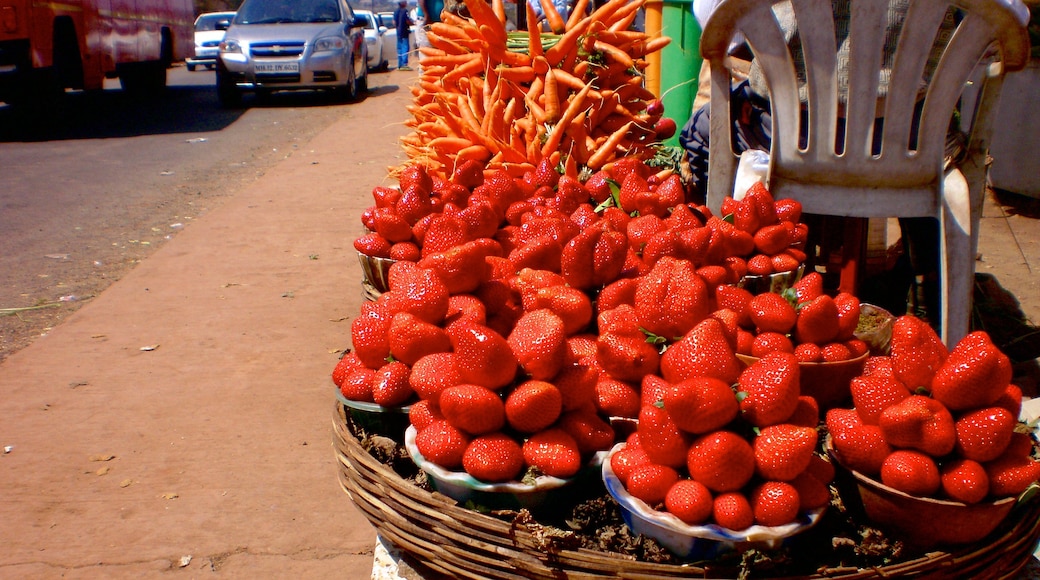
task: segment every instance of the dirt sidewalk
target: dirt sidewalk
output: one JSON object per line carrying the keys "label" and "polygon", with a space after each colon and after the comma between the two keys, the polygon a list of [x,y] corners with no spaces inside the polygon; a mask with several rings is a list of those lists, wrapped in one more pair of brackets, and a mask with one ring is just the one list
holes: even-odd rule
{"label": "dirt sidewalk", "polygon": [[329,375],[340,350],[349,346],[349,322],[360,307],[360,270],[351,242],[361,229],[357,216],[370,202],[372,188],[386,180],[386,167],[404,158],[396,140],[404,131],[410,74],[373,75],[373,93],[363,102],[344,107],[344,117],[276,166],[250,189],[236,193],[47,335],[0,364],[0,404],[0,522],[0,578],[291,577],[357,579],[370,578],[375,533],[338,486],[330,429],[334,400]]}

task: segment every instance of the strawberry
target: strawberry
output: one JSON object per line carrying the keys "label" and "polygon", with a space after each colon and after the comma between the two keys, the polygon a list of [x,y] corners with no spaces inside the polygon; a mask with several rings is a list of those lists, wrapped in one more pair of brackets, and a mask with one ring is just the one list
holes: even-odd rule
{"label": "strawberry", "polygon": [[425,400],[420,400],[411,404],[409,408],[409,421],[411,425],[415,427],[417,432],[421,431],[436,421],[445,419],[433,401]]}
{"label": "strawberry", "polygon": [[823,362],[823,357],[822,350],[819,345],[811,343],[802,343],[794,347],[793,353],[800,362],[810,363],[815,362]]}
{"label": "strawberry", "polygon": [[373,402],[372,383],[377,371],[368,367],[363,367],[353,371],[345,377],[340,387],[340,393],[347,399],[352,401],[367,402]]}
{"label": "strawberry", "polygon": [[858,298],[852,294],[847,292],[840,292],[835,296],[834,301],[838,311],[839,331],[835,339],[839,341],[847,341],[854,338],[855,332],[859,324],[860,310],[860,302]]}
{"label": "strawberry", "polygon": [[661,375],[666,381],[674,383],[697,376],[704,376],[718,379],[728,384],[735,382],[740,374],[742,366],[735,354],[733,347],[727,339],[721,322],[713,318],[707,318],[699,323],[680,340],[669,347],[661,357],[660,362]]}
{"label": "strawberry", "polygon": [[761,228],[761,223],[754,203],[750,200],[742,200],[735,201],[732,210],[733,224],[738,229],[753,235]]}
{"label": "strawberry", "polygon": [[864,424],[877,425],[881,414],[885,409],[908,398],[911,394],[909,390],[893,376],[877,374],[854,377],[850,382],[850,392],[855,409]]}
{"label": "strawberry", "polygon": [[739,335],[743,330],[738,323],[738,315],[730,309],[718,309],[710,314],[710,317],[719,321],[723,327],[723,333],[727,341],[732,345],[737,343]]}
{"label": "strawberry", "polygon": [[[435,271],[427,268],[413,267],[403,271],[397,267],[407,262],[397,262],[391,267],[390,286],[387,301],[391,313],[408,312],[427,322],[438,325],[443,321],[448,309],[449,290]],[[394,276],[395,270],[399,275]]]}
{"label": "strawberry", "polygon": [[442,251],[429,253],[424,256],[417,262],[418,266],[433,270],[442,281],[450,294],[460,294],[474,291],[485,280],[490,276],[485,260],[490,250],[480,242],[472,240]]}
{"label": "strawberry", "polygon": [[934,459],[927,454],[913,450],[896,450],[883,463],[880,474],[882,483],[899,491],[912,495],[922,497],[932,496],[939,490],[941,483],[938,467]]}
{"label": "strawberry", "polygon": [[611,468],[622,484],[627,486],[628,478],[632,471],[637,467],[644,464],[651,463],[650,459],[639,444],[626,443],[624,446],[611,454],[609,459]]}
{"label": "strawberry", "polygon": [[666,393],[672,388],[672,384],[657,375],[645,375],[640,383],[640,391],[641,405],[651,405],[659,403],[663,403]]}
{"label": "strawberry", "polygon": [[371,232],[357,237],[353,243],[354,248],[359,252],[367,256],[383,258],[389,258],[392,245],[386,238],[375,232]]}
{"label": "strawberry", "polygon": [[519,385],[507,396],[504,409],[507,422],[511,428],[522,433],[533,433],[544,430],[556,422],[562,411],[562,396],[560,392],[553,384],[538,380],[529,380]]}
{"label": "strawberry", "polygon": [[420,398],[435,402],[439,400],[441,392],[445,389],[463,382],[458,370],[455,352],[441,352],[427,355],[420,358],[412,366],[409,381],[410,385]]}
{"label": "strawberry", "polygon": [[801,343],[812,343],[820,345],[824,345],[836,339],[840,330],[839,313],[835,300],[828,295],[824,294],[809,301],[800,303],[797,310],[797,317],[794,332],[796,340]]}
{"label": "strawberry", "polygon": [[459,158],[452,172],[451,181],[468,189],[472,189],[477,187],[484,182],[483,165],[479,162],[472,159]]}
{"label": "strawberry", "polygon": [[735,349],[736,353],[748,356],[751,356],[752,347],[754,342],[755,335],[753,333],[741,328],[737,330],[736,339],[736,345]]}
{"label": "strawberry", "polygon": [[867,425],[862,422],[854,409],[831,408],[825,415],[825,424],[832,437],[834,451],[841,464],[849,469],[861,472],[869,476],[874,476],[878,474],[885,459],[894,450],[886,441],[880,427],[873,425]]}
{"label": "strawberry", "polygon": [[751,526],[754,522],[754,514],[748,499],[741,492],[730,492],[717,495],[713,502],[713,519],[721,527],[736,531],[743,530]]}
{"label": "strawberry", "polygon": [[581,467],[582,460],[580,451],[574,438],[561,429],[552,428],[541,431],[530,436],[522,445],[523,458],[526,464],[537,469],[546,475],[561,478],[567,478],[576,474]]}
{"label": "strawberry", "polygon": [[830,491],[826,483],[822,482],[807,472],[803,472],[788,482],[797,491],[800,502],[799,505],[799,510],[814,510],[825,506],[829,504],[831,499]]}
{"label": "strawberry", "polygon": [[596,408],[606,416],[637,418],[641,405],[639,390],[628,383],[605,376],[601,376],[595,386]]}
{"label": "strawberry", "polygon": [[565,431],[575,439],[582,454],[586,455],[609,449],[614,443],[615,433],[611,425],[592,410],[587,407],[563,413],[558,421],[557,426]]}
{"label": "strawberry", "polygon": [[564,245],[559,241],[548,236],[540,236],[522,242],[510,251],[508,258],[515,270],[521,270],[527,268],[551,271],[559,271],[561,267],[561,259]]}
{"label": "strawberry", "polygon": [[766,292],[753,297],[748,306],[752,323],[756,326],[759,332],[776,332],[782,334],[787,334],[794,328],[797,318],[797,313],[795,309],[785,298],[778,294],[770,292]]}
{"label": "strawberry", "polygon": [[792,248],[788,248],[776,254],[770,255],[770,261],[773,272],[780,273],[793,272],[804,263],[806,256],[801,252]]}
{"label": "strawberry", "polygon": [[960,416],[955,422],[956,440],[955,448],[958,454],[966,458],[982,463],[996,459],[1004,453],[1012,438],[1017,420],[1007,409],[1000,407],[989,407],[970,411]]}
{"label": "strawberry", "polygon": [[[646,208],[652,195],[648,182],[642,175],[633,172],[627,175],[621,183],[621,187],[619,191],[618,199],[621,205],[621,209],[630,214],[637,212],[641,215],[645,213],[640,208]],[[649,214],[656,212],[645,212]]]}
{"label": "strawberry", "polygon": [[994,404],[994,406],[999,406],[1006,409],[1015,417],[1020,417],[1023,399],[1022,390],[1017,386],[1013,384],[1009,384],[1003,395]]}
{"label": "strawberry", "polygon": [[499,333],[486,326],[473,323],[468,323],[459,326],[450,336],[456,359],[456,368],[463,381],[494,389],[500,388],[512,382],[516,375],[518,364],[506,339]]}
{"label": "strawberry", "polygon": [[762,428],[752,445],[754,451],[757,474],[765,480],[789,481],[795,478],[807,468],[812,457],[817,441],[817,433],[815,427],[801,427],[789,424],[777,424]]}
{"label": "strawberry", "polygon": [[[689,447],[686,458],[686,465],[691,478],[702,483],[714,492],[721,493],[739,490],[751,480],[755,472],[755,453],[750,443],[739,435],[731,431],[718,430],[698,437]],[[645,436],[641,424],[641,441]]]}
{"label": "strawberry", "polygon": [[373,223],[375,232],[391,243],[407,241],[412,240],[412,230],[411,226],[405,218],[398,214],[396,210],[392,208],[377,208],[373,211]]}
{"label": "strawberry", "polygon": [[797,360],[793,354],[775,352],[766,355],[745,369],[740,375],[738,381],[738,397],[742,397],[739,404],[742,417],[754,426],[761,427],[784,422],[791,417],[798,405],[800,373]]}
{"label": "strawberry", "polygon": [[777,352],[794,353],[795,348],[792,342],[786,335],[775,332],[764,332],[755,336],[752,342],[751,349],[751,356],[760,358],[771,352]]}
{"label": "strawberry", "polygon": [[747,275],[754,276],[766,276],[774,273],[773,264],[770,256],[763,254],[755,254],[747,259],[746,263],[747,269]]}
{"label": "strawberry", "polygon": [[616,279],[624,266],[627,254],[628,244],[627,238],[623,232],[616,229],[604,221],[583,230],[565,244],[561,257],[561,272],[570,286],[585,290],[605,285]]}
{"label": "strawberry", "polygon": [[821,348],[821,356],[824,362],[838,362],[852,359],[852,352],[845,344],[833,342],[825,345]]}
{"label": "strawberry", "polygon": [[563,285],[557,285],[539,289],[535,293],[531,310],[542,308],[549,309],[562,319],[564,326],[564,331],[567,336],[577,334],[586,330],[593,317],[593,308],[592,301],[586,293],[574,288]]}
{"label": "strawberry", "polygon": [[468,384],[460,384],[448,388],[441,392],[438,402],[438,407],[449,423],[470,435],[479,435],[499,430],[505,425],[506,419],[504,403],[497,393],[483,386]]}
{"label": "strawberry", "polygon": [[940,469],[941,488],[944,494],[952,500],[970,504],[978,503],[986,497],[989,491],[989,478],[983,465],[970,459],[955,459],[943,465]]}
{"label": "strawberry", "polygon": [[775,200],[762,182],[756,182],[746,192],[743,199],[748,201],[754,204],[759,217],[760,225],[765,226],[775,224],[779,221],[776,212]]}
{"label": "strawberry", "polygon": [[501,432],[493,432],[476,437],[466,446],[462,459],[462,465],[466,472],[478,480],[493,483],[505,482],[517,479],[524,466],[524,457],[521,445],[512,438]]}
{"label": "strawberry", "polygon": [[558,375],[554,378],[553,383],[561,393],[563,411],[572,411],[594,403],[596,394],[596,385],[601,371],[597,367],[587,364],[580,363],[565,366]]}
{"label": "strawberry", "polygon": [[681,337],[698,323],[708,317],[713,308],[705,281],[694,270],[690,262],[666,256],[662,258],[654,265],[649,274],[641,278],[637,286],[634,303],[642,327],[651,333],[670,339]]}
{"label": "strawberry", "polygon": [[353,351],[361,362],[370,369],[379,369],[385,362],[390,353],[388,334],[392,318],[392,314],[385,300],[381,300],[374,302],[362,302],[360,309],[360,313],[351,323],[351,339]]}
{"label": "strawberry", "polygon": [[738,324],[745,328],[752,328],[749,305],[753,295],[746,289],[728,285],[720,285],[715,288],[716,307],[720,309],[728,309],[734,311],[738,316]]}
{"label": "strawberry", "polygon": [[641,406],[638,416],[638,430],[641,447],[652,462],[676,468],[680,468],[686,464],[688,450],[693,437],[682,431],[676,424],[670,413],[657,404],[650,404]]}
{"label": "strawberry", "polygon": [[722,381],[711,377],[694,377],[676,383],[664,392],[663,397],[664,408],[668,413],[677,427],[686,432],[694,434],[702,434],[720,429],[736,418],[739,408],[735,394],[730,386]]}
{"label": "strawberry", "polygon": [[635,293],[638,286],[638,279],[632,278],[621,278],[609,284],[602,289],[597,296],[596,305],[598,312],[602,312],[612,310],[624,304],[634,306],[635,302]]}
{"label": "strawberry", "polygon": [[815,397],[808,395],[801,395],[798,399],[798,404],[793,415],[786,421],[790,424],[798,426],[815,428],[819,426],[820,418],[819,409],[819,405]]}
{"label": "strawberry", "polygon": [[399,184],[402,190],[417,188],[421,191],[428,194],[432,191],[433,185],[433,181],[426,169],[423,166],[415,164],[409,164],[402,169],[398,177]]}
{"label": "strawberry", "polygon": [[332,380],[336,387],[340,387],[348,375],[355,371],[365,367],[364,364],[354,352],[348,350],[341,357],[334,368],[331,376]]}
{"label": "strawberry", "polygon": [[394,361],[386,364],[377,371],[372,380],[372,399],[376,404],[389,407],[402,405],[410,400],[415,394],[409,383],[410,368],[402,362]]}
{"label": "strawberry", "polygon": [[809,465],[805,472],[824,484],[830,484],[834,479],[836,475],[836,470],[833,463],[827,458],[820,454],[814,454],[811,459]]}
{"label": "strawberry", "polygon": [[943,456],[953,451],[956,441],[956,432],[952,415],[942,404],[934,399],[920,395],[913,395],[886,408],[879,416],[878,424],[887,442],[894,447],[918,450],[935,457]]}
{"label": "strawberry", "polygon": [[647,463],[634,468],[628,478],[628,482],[626,486],[627,491],[634,497],[653,507],[664,502],[669,489],[679,480],[679,474],[673,467],[652,463]]}
{"label": "strawberry", "polygon": [[850,358],[853,359],[869,354],[870,348],[866,342],[859,339],[853,338],[840,343],[850,352]]}
{"label": "strawberry", "polygon": [[480,324],[485,324],[487,315],[486,308],[483,302],[476,297],[470,294],[457,294],[449,296],[448,306],[448,310],[445,316],[444,323],[445,328],[456,322],[463,321],[463,320]]}
{"label": "strawberry", "polygon": [[907,315],[898,317],[893,324],[892,338],[890,344],[890,353],[893,370],[896,376],[909,390],[914,391],[919,387],[931,388],[934,375],[943,364],[948,355],[947,349],[933,329],[924,321],[915,317]]}
{"label": "strawberry", "polygon": [[780,526],[796,521],[800,510],[801,500],[796,488],[789,483],[777,481],[766,481],[755,487],[748,496],[756,524],[767,526]]}
{"label": "strawberry", "polygon": [[644,375],[657,373],[661,358],[656,347],[648,343],[646,337],[641,333],[623,332],[607,332],[600,335],[597,340],[597,359],[604,371],[617,380],[634,382],[640,380]]}
{"label": "strawberry", "polygon": [[446,469],[454,469],[462,466],[463,456],[470,441],[468,436],[445,420],[435,420],[425,428],[417,431],[415,441],[417,449],[422,456],[427,460]]}
{"label": "strawberry", "polygon": [[565,329],[563,320],[550,309],[541,309],[524,313],[520,318],[509,335],[507,341],[519,366],[532,378],[539,380],[549,380],[556,376],[564,366],[568,355]]}
{"label": "strawberry", "polygon": [[1033,483],[1040,479],[1040,462],[1035,461],[1027,454],[1022,453],[1013,442],[1002,456],[984,465],[990,481],[990,494],[995,497],[1015,496],[1021,493]]}
{"label": "strawberry", "polygon": [[795,292],[797,303],[809,302],[820,296],[824,295],[824,282],[823,277],[819,272],[811,271],[805,275],[791,286]]}
{"label": "strawberry", "polygon": [[387,337],[390,349],[390,354],[395,359],[408,365],[412,365],[425,355],[440,352],[446,352],[451,350],[451,343],[447,333],[440,327],[425,321],[408,312],[404,311],[396,314],[392,317]]}
{"label": "strawberry", "polygon": [[688,525],[699,525],[708,521],[712,515],[713,501],[711,492],[702,483],[688,479],[680,479],[671,486],[665,495],[664,502],[666,510]]}
{"label": "strawberry", "polygon": [[784,225],[778,224],[761,227],[753,234],[755,250],[766,255],[774,255],[779,253],[792,244],[790,229]]}
{"label": "strawberry", "polygon": [[421,250],[414,242],[410,241],[394,243],[390,248],[389,253],[389,257],[394,260],[403,261],[411,261],[416,262],[421,259]]}
{"label": "strawberry", "polygon": [[963,338],[957,345],[939,368],[930,384],[932,395],[953,411],[959,411],[993,405],[1004,394],[1012,376],[1011,360],[995,346],[985,331],[975,331]]}
{"label": "strawberry", "polygon": [[799,223],[802,213],[802,208],[801,203],[793,199],[788,198],[775,200],[774,205],[774,210],[778,220],[795,223]]}

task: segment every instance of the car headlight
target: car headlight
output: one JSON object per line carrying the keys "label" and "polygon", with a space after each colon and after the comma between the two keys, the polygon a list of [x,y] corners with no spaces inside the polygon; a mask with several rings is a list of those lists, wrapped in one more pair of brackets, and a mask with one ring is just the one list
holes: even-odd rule
{"label": "car headlight", "polygon": [[241,44],[237,40],[231,39],[225,39],[220,43],[219,48],[221,53],[235,53],[242,54],[242,49]]}
{"label": "car headlight", "polygon": [[343,50],[346,45],[345,40],[341,37],[325,37],[316,39],[314,51],[317,52],[339,50]]}

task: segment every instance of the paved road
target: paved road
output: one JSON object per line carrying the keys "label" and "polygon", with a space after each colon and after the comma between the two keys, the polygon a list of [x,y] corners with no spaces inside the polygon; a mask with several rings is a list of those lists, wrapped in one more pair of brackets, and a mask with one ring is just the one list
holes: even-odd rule
{"label": "paved road", "polygon": [[[22,308],[60,303],[60,307],[51,307],[0,317],[0,360],[21,348],[76,308],[68,299],[89,300],[187,224],[221,202],[231,192],[256,180],[273,164],[291,154],[323,128],[352,113],[355,104],[338,104],[312,93],[278,95],[266,103],[241,110],[220,109],[216,98],[213,71],[171,69],[164,97],[140,102],[118,90],[118,81],[110,81],[103,92],[67,94],[59,109],[45,119],[28,119],[22,113],[0,105],[0,308]],[[374,87],[389,75],[373,75]]]}

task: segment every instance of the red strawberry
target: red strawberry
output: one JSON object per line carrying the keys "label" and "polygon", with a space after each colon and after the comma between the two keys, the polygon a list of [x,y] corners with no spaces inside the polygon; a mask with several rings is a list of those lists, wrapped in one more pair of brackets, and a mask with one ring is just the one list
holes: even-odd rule
{"label": "red strawberry", "polygon": [[638,279],[632,278],[621,278],[609,284],[603,288],[597,296],[596,307],[599,313],[612,310],[624,304],[634,306],[635,302],[635,294],[638,283]]}
{"label": "red strawberry", "polygon": [[530,380],[521,384],[508,395],[505,402],[505,416],[510,427],[522,433],[533,433],[544,430],[556,422],[562,411],[562,396],[560,392],[553,384],[538,380]]}
{"label": "red strawberry", "polygon": [[838,362],[852,359],[852,353],[848,347],[845,344],[833,342],[825,345],[821,348],[821,356],[824,362]]}
{"label": "red strawberry", "polygon": [[757,474],[765,480],[790,481],[806,470],[812,457],[817,441],[817,433],[815,427],[801,427],[789,424],[777,424],[762,428],[753,443]]}
{"label": "red strawberry", "polygon": [[697,376],[703,376],[716,378],[728,384],[735,382],[740,374],[742,367],[734,352],[733,347],[726,338],[723,326],[717,319],[707,318],[699,323],[680,340],[669,347],[661,357],[660,364],[661,374],[666,381],[674,383]]}
{"label": "red strawberry", "polygon": [[466,472],[478,480],[494,483],[510,481],[518,478],[524,466],[524,457],[521,445],[506,434],[499,432],[493,432],[474,438],[465,449],[462,459],[462,465]]}
{"label": "red strawberry", "polygon": [[628,478],[632,471],[637,467],[652,462],[640,445],[634,445],[630,443],[626,443],[625,445],[610,455],[610,465],[615,474],[622,483],[627,486]]}
{"label": "red strawberry", "polygon": [[987,496],[989,489],[989,478],[983,465],[969,459],[955,459],[943,465],[940,469],[941,488],[945,495],[953,500],[969,504],[974,504],[980,502]]}
{"label": "red strawberry", "polygon": [[537,469],[546,475],[561,478],[567,478],[573,476],[580,470],[582,458],[576,441],[563,430],[556,428],[541,431],[530,436],[522,445],[523,456],[526,464]]}
{"label": "red strawberry", "polygon": [[353,347],[353,351],[364,365],[371,369],[379,369],[385,362],[390,353],[388,334],[392,318],[392,314],[385,300],[381,300],[374,302],[362,302],[358,317],[351,322],[351,340]]}
{"label": "red strawberry", "polygon": [[766,255],[775,255],[791,245],[792,241],[790,230],[784,225],[780,224],[764,226],[753,234],[755,249],[759,252]]}
{"label": "red strawberry", "polygon": [[421,250],[414,242],[408,241],[395,243],[390,247],[389,256],[392,259],[402,261],[417,261],[421,259]]}
{"label": "red strawberry", "polygon": [[639,390],[628,383],[602,375],[596,384],[596,408],[605,415],[613,417],[622,417],[637,418],[641,405]]}
{"label": "red strawberry", "polygon": [[472,189],[482,184],[484,180],[483,169],[483,165],[475,160],[460,158],[452,172],[451,181],[469,189]]}
{"label": "red strawberry", "polygon": [[956,440],[956,434],[953,418],[949,411],[938,401],[921,395],[913,395],[888,407],[880,414],[878,423],[887,442],[894,447],[919,450],[934,457],[942,457],[953,450]]}
{"label": "red strawberry", "polygon": [[[628,321],[629,314],[634,314],[634,309],[628,306],[622,306],[616,309],[600,315],[599,320],[600,334],[597,340],[597,360],[602,368],[616,380],[638,382],[644,375],[657,373],[662,358],[656,347],[648,342],[646,337],[639,329],[638,322]],[[611,326],[611,319],[618,319],[619,315],[626,318]]]}
{"label": "red strawberry", "polygon": [[688,451],[692,437],[677,426],[669,412],[659,405],[649,404],[641,407],[638,417],[638,432],[640,436],[640,444],[647,456],[655,463],[680,468],[686,464]]}
{"label": "red strawberry", "polygon": [[1022,390],[1017,386],[1013,384],[1009,384],[1004,394],[994,404],[994,406],[999,406],[1006,409],[1015,417],[1020,417],[1023,399]]}
{"label": "red strawberry", "polygon": [[699,482],[687,479],[680,479],[671,486],[664,499],[665,507],[667,511],[689,525],[699,525],[708,521],[712,515],[713,503],[712,495],[709,489]]}
{"label": "red strawberry", "polygon": [[820,296],[824,295],[824,282],[823,277],[819,272],[813,271],[806,274],[792,286],[796,295],[797,303],[809,302]]}
{"label": "red strawberry", "polygon": [[801,501],[796,488],[789,483],[777,481],[766,481],[754,488],[749,495],[749,500],[756,523],[765,526],[780,526],[796,521],[800,509]]}
{"label": "red strawberry", "polygon": [[779,253],[770,256],[771,265],[773,272],[778,273],[793,272],[804,262],[805,256],[801,252],[792,248],[789,248]]}
{"label": "red strawberry", "polygon": [[814,510],[828,505],[831,499],[830,491],[826,484],[820,481],[815,477],[804,471],[788,483],[794,487],[798,494],[800,501],[799,510]]}
{"label": "red strawberry", "polygon": [[624,233],[613,228],[609,223],[604,221],[583,230],[566,244],[561,255],[561,272],[570,286],[581,289],[589,289],[605,285],[616,279],[625,265],[628,247],[628,240]]}
{"label": "red strawberry", "polygon": [[755,182],[747,191],[744,196],[745,200],[752,202],[755,206],[762,226],[771,225],[777,223],[778,221],[774,199],[766,187],[762,182]]}
{"label": "red strawberry", "polygon": [[763,254],[756,254],[747,259],[746,263],[747,267],[747,275],[754,276],[766,276],[774,273],[773,264],[770,256]]}
{"label": "red strawberry", "polygon": [[550,310],[560,317],[564,324],[564,332],[569,336],[585,331],[588,327],[593,317],[593,306],[591,300],[587,294],[577,289],[563,285],[558,285],[539,289],[535,292],[532,306],[530,310],[545,308]]}
{"label": "red strawberry", "polygon": [[407,241],[412,240],[412,230],[411,226],[406,219],[397,213],[396,209],[392,208],[381,208],[377,207],[373,213],[373,223],[375,232],[391,243]]}
{"label": "red strawberry", "polygon": [[739,492],[722,493],[715,497],[713,504],[713,519],[721,527],[736,531],[743,530],[751,526],[754,522],[754,514],[746,496]]}
{"label": "red strawberry", "polygon": [[593,411],[586,407],[563,413],[556,425],[565,431],[575,439],[582,454],[586,455],[609,449],[614,444],[615,432],[611,425]]}
{"label": "red strawberry", "polygon": [[666,393],[671,389],[673,385],[659,376],[655,375],[645,375],[640,383],[640,389],[641,405],[651,405],[659,403],[663,403]]}
{"label": "red strawberry", "polygon": [[738,380],[738,395],[743,397],[740,401],[741,415],[754,426],[762,427],[787,421],[791,417],[798,405],[800,372],[797,360],[793,354],[775,352],[767,355],[746,368],[741,374]]}
{"label": "red strawberry", "polygon": [[449,290],[434,270],[423,268],[417,266],[402,270],[399,266],[408,262],[397,262],[391,267],[390,290],[386,293],[388,305],[391,313],[408,312],[427,322],[434,324],[441,324],[448,310]]}
{"label": "red strawberry", "polygon": [[419,359],[413,364],[409,378],[410,385],[420,398],[430,400],[434,402],[438,401],[441,393],[445,389],[463,382],[456,363],[456,355],[452,352],[442,352],[427,355]]}
{"label": "red strawberry", "polygon": [[738,316],[738,323],[743,327],[748,328],[752,327],[750,315],[749,305],[753,295],[746,289],[728,285],[720,285],[715,288],[715,295],[717,308],[722,309],[728,309],[734,311]]}
{"label": "red strawberry", "polygon": [[415,441],[417,449],[423,458],[447,469],[454,469],[462,466],[463,455],[469,443],[469,437],[459,429],[453,426],[445,420],[436,420],[425,428],[417,432]]}
{"label": "red strawberry", "polygon": [[989,407],[970,411],[960,416],[955,422],[957,453],[965,458],[982,463],[996,459],[1005,452],[1012,438],[1017,421],[1009,411],[1001,407]]}
{"label": "red strawberry", "polygon": [[456,359],[458,373],[463,381],[495,389],[502,387],[512,382],[516,375],[518,364],[508,343],[499,333],[486,326],[470,323],[459,326],[450,336]]}
{"label": "red strawberry", "polygon": [[340,393],[347,399],[352,401],[369,402],[373,402],[372,383],[377,371],[366,367],[355,370],[345,377],[340,387]]}
{"label": "red strawberry", "polygon": [[558,375],[554,378],[553,383],[561,393],[563,411],[570,411],[584,407],[595,403],[595,389],[601,370],[597,367],[589,364],[579,363],[565,366]]}
{"label": "red strawberry", "polygon": [[504,403],[494,391],[478,385],[460,384],[445,389],[439,397],[438,406],[441,412],[450,424],[471,435],[479,435],[500,430],[505,424],[506,420]]}
{"label": "red strawberry", "polygon": [[990,494],[995,497],[1015,496],[1021,493],[1033,483],[1040,479],[1040,462],[1033,460],[1030,456],[1012,448],[1016,446],[1013,442],[1007,451],[1000,457],[984,465],[990,481]]}
{"label": "red strawberry", "polygon": [[802,208],[801,203],[793,199],[788,198],[775,200],[774,205],[775,212],[779,220],[795,223],[799,223],[802,213]]}
{"label": "red strawberry", "polygon": [[761,223],[755,206],[752,201],[743,199],[734,202],[732,213],[734,226],[738,229],[753,235],[761,228]]}
{"label": "red strawberry", "polygon": [[859,323],[860,311],[860,302],[858,298],[852,294],[847,292],[841,292],[833,299],[838,311],[839,327],[839,331],[835,340],[842,341],[853,339]]}
{"label": "red strawberry", "polygon": [[517,322],[507,340],[515,358],[521,367],[531,378],[539,380],[550,380],[558,374],[567,360],[568,350],[563,320],[550,309],[540,309],[523,314]]}
{"label": "red strawberry", "polygon": [[749,304],[749,311],[752,323],[756,326],[759,332],[776,332],[782,334],[786,334],[794,328],[797,318],[797,313],[793,306],[781,295],[771,292],[767,292],[754,296]]}
{"label": "red strawberry", "polygon": [[789,338],[785,335],[774,332],[764,332],[755,336],[751,346],[751,356],[760,358],[771,352],[777,352],[794,353],[795,347]]}
{"label": "red strawberry", "polygon": [[373,402],[379,405],[388,407],[402,405],[410,400],[415,394],[409,383],[410,368],[402,362],[394,361],[386,364],[375,372],[372,382],[372,392]]}
{"label": "red strawberry", "polygon": [[672,385],[663,395],[664,408],[678,428],[691,434],[701,434],[720,429],[736,418],[739,408],[735,394],[730,386],[722,381],[711,377],[693,377]]}
{"label": "red strawberry", "polygon": [[800,362],[823,362],[823,357],[822,350],[818,345],[811,343],[803,343],[795,346],[793,353]]}
{"label": "red strawberry", "polygon": [[420,400],[411,404],[409,408],[409,421],[411,425],[415,427],[417,432],[421,431],[438,420],[445,420],[434,402],[427,400]]}
{"label": "red strawberry", "polygon": [[346,351],[338,361],[332,372],[332,380],[336,387],[340,387],[348,375],[355,371],[365,367],[364,364],[355,353],[351,351]]}
{"label": "red strawberry", "polygon": [[896,379],[892,376],[878,374],[855,377],[850,381],[850,392],[855,409],[864,424],[877,425],[882,411],[894,404],[902,401],[911,395],[910,391]]}
{"label": "red strawberry", "polygon": [[470,294],[457,294],[449,297],[448,308],[444,321],[445,327],[455,322],[464,320],[481,324],[486,324],[486,308],[483,302],[476,297]]}
{"label": "red strawberry", "polygon": [[376,232],[371,232],[356,238],[353,244],[355,249],[359,252],[368,256],[383,258],[390,258],[391,243],[385,238]]}
{"label": "red strawberry", "polygon": [[641,278],[636,290],[634,303],[642,327],[651,333],[670,339],[681,337],[698,323],[708,317],[713,308],[705,281],[695,272],[691,262],[666,256],[658,261],[647,275]]}
{"label": "red strawberry", "polygon": [[628,482],[626,486],[627,491],[634,497],[641,500],[652,507],[664,502],[669,489],[680,479],[677,471],[671,467],[653,463],[647,463],[634,468],[628,478]]}
{"label": "red strawberry", "polygon": [[471,292],[477,289],[481,282],[489,278],[489,272],[485,260],[490,250],[482,243],[474,240],[466,242],[448,249],[437,252],[428,253],[417,262],[417,266],[430,269],[437,273],[450,294],[459,294]]}
{"label": "red strawberry", "polygon": [[831,435],[834,451],[841,464],[850,469],[872,476],[878,475],[884,461],[893,450],[886,441],[880,427],[863,424],[855,410],[838,408],[827,410],[825,421],[828,430]]}
{"label": "red strawberry", "polygon": [[922,497],[932,496],[940,489],[941,481],[939,471],[935,460],[930,456],[922,452],[911,450],[896,450],[883,463],[880,474],[882,483],[895,489],[911,495]]}
{"label": "red strawberry", "polygon": [[816,399],[809,395],[801,395],[798,399],[798,404],[794,412],[787,422],[793,425],[815,428],[819,426],[820,418],[819,409],[819,405]]}
{"label": "red strawberry", "polygon": [[894,322],[890,348],[892,367],[897,377],[909,390],[914,391],[919,387],[931,388],[934,375],[943,364],[948,355],[947,349],[933,329],[924,321],[912,316],[899,316]]}
{"label": "red strawberry", "polygon": [[423,320],[408,312],[399,312],[393,316],[388,332],[388,341],[390,348],[390,353],[395,359],[408,365],[412,365],[425,355],[440,352],[446,352],[451,350],[451,343],[447,333],[441,328]]}
{"label": "red strawberry", "polygon": [[1004,394],[1012,376],[1011,360],[995,346],[985,331],[975,331],[961,340],[939,368],[930,384],[933,397],[942,402],[953,411],[958,411],[993,405]]}
{"label": "red strawberry", "polygon": [[[702,483],[714,492],[722,493],[739,490],[751,480],[755,472],[755,453],[750,443],[739,435],[731,431],[720,430],[703,435],[694,440],[689,447],[686,458],[686,465],[691,478]],[[640,424],[641,441],[645,438]]]}
{"label": "red strawberry", "polygon": [[835,302],[830,296],[824,294],[810,301],[800,303],[797,312],[797,317],[795,327],[795,337],[798,342],[823,345],[835,340],[838,336],[840,331],[839,312]]}

